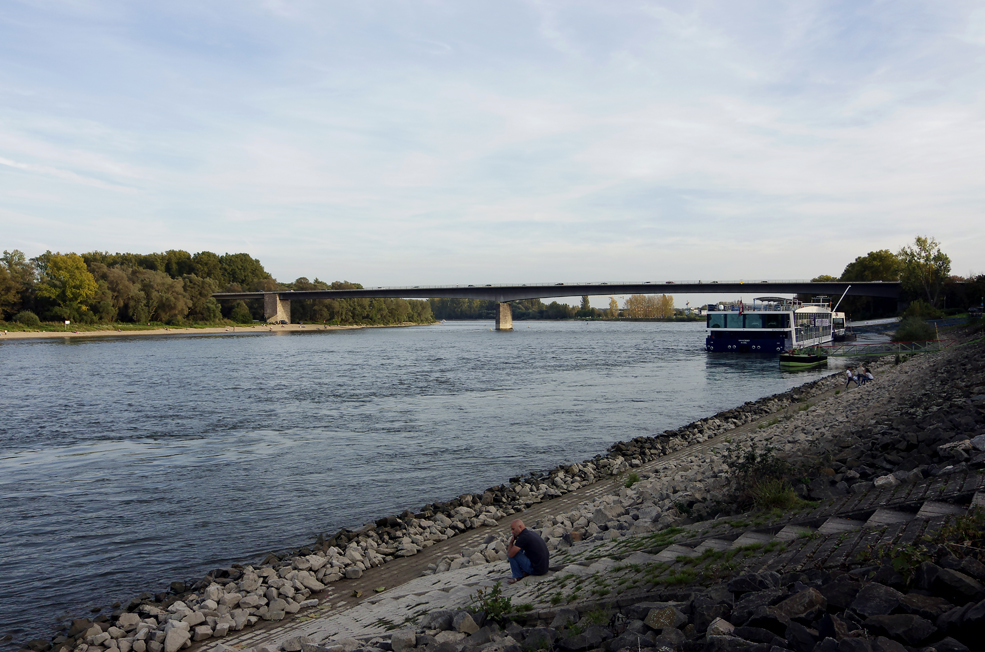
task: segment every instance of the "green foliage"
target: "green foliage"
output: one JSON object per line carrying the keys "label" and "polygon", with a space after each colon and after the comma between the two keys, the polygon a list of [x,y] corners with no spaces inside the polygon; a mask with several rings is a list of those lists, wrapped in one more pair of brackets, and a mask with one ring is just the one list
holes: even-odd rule
{"label": "green foliage", "polygon": [[921,320],[926,320],[939,319],[944,317],[944,313],[921,299],[915,299],[910,304],[901,316],[904,319],[912,317]]}
{"label": "green foliage", "polygon": [[940,249],[939,243],[933,238],[917,236],[912,246],[901,248],[897,255],[901,262],[901,271],[900,278],[903,288],[915,296],[925,296],[930,305],[936,307],[945,283],[950,275],[951,261]]}
{"label": "green foliage", "polygon": [[951,553],[960,558],[971,557],[985,563],[985,509],[976,508],[952,520],[941,529],[933,541],[945,545]]}
{"label": "green foliage", "polygon": [[13,321],[28,327],[35,328],[41,325],[40,319],[36,314],[30,311],[22,311],[13,316]]}
{"label": "green foliage", "polygon": [[752,506],[763,509],[778,508],[788,509],[799,505],[800,501],[791,486],[791,479],[795,474],[795,468],[786,461],[776,456],[774,447],[768,445],[760,451],[755,443],[744,449],[734,442],[724,451],[723,460],[730,472],[733,503],[737,508],[743,509]]}
{"label": "green foliage", "polygon": [[891,338],[892,342],[907,342],[933,340],[937,339],[935,330],[932,326],[917,318],[908,318],[901,321]]}
{"label": "green foliage", "polygon": [[487,589],[479,588],[475,594],[470,595],[471,607],[474,612],[484,612],[488,618],[494,621],[501,621],[506,620],[513,610],[511,598],[502,596],[502,583],[497,581],[493,586]]}
{"label": "green foliage", "polygon": [[774,509],[789,510],[800,506],[802,502],[788,481],[781,478],[768,478],[755,481],[751,484],[749,491],[755,506],[764,509]]}
{"label": "green foliage", "polygon": [[68,319],[77,318],[78,312],[87,310],[87,303],[96,296],[97,285],[96,280],[88,270],[82,257],[76,254],[53,254],[49,251],[45,255],[43,264],[44,268],[41,279],[36,285],[37,296],[52,300],[55,304],[49,311],[59,317]]}
{"label": "green foliage", "polygon": [[640,481],[640,477],[637,473],[633,472],[627,476],[624,485],[627,488],[631,488],[635,484]]}
{"label": "green foliage", "polygon": [[230,319],[236,323],[242,324],[251,323],[253,319],[249,309],[244,301],[237,301],[230,314]]}

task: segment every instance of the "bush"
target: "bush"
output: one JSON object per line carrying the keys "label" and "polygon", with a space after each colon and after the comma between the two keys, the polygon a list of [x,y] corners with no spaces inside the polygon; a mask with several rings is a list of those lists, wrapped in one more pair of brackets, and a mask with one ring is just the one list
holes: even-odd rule
{"label": "bush", "polygon": [[252,316],[245,302],[239,301],[234,306],[230,314],[230,319],[236,323],[244,324],[245,323],[252,323]]}
{"label": "bush", "polygon": [[904,342],[933,340],[937,339],[936,332],[933,326],[917,318],[910,317],[902,320],[891,338],[892,342]]}
{"label": "bush", "polygon": [[921,300],[917,299],[910,303],[902,315],[902,319],[915,318],[922,320],[941,319],[944,315],[942,311]]}
{"label": "bush", "polygon": [[14,316],[13,321],[14,321],[28,327],[36,328],[40,326],[40,319],[36,314],[30,311],[21,311]]}

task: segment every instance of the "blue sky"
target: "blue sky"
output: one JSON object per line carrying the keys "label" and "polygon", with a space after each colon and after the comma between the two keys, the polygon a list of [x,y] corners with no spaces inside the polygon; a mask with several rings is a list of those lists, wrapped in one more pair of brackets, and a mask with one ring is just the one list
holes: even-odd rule
{"label": "blue sky", "polygon": [[840,272],[855,257],[877,249],[897,249],[919,235],[936,236],[959,274],[984,273],[982,216],[985,194],[985,9],[981,2],[722,2],[550,1],[157,2],[5,0],[0,6],[0,249],[45,252],[202,250],[251,253],[282,282],[302,276],[384,285],[807,278]]}

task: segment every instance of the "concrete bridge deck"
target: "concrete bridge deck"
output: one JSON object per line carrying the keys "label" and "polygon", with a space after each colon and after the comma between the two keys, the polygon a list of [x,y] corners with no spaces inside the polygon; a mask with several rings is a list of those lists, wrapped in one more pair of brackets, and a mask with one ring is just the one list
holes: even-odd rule
{"label": "concrete bridge deck", "polygon": [[814,296],[861,296],[899,298],[901,284],[890,282],[813,282],[805,280],[755,281],[697,281],[568,283],[517,285],[476,285],[387,287],[329,290],[217,293],[212,296],[218,300],[240,300],[263,299],[265,316],[268,322],[290,321],[290,304],[291,300],[318,299],[391,298],[418,299],[441,298],[461,298],[494,301],[500,304],[497,314],[497,330],[513,330],[509,302],[527,299],[541,299],[574,296],[603,296],[637,294],[748,294],[750,299],[757,296],[772,296],[778,294],[804,294]]}

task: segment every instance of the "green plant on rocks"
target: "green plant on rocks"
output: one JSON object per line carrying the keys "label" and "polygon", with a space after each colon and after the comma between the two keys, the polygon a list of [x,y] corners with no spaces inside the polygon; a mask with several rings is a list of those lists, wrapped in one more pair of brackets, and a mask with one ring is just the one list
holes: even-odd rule
{"label": "green plant on rocks", "polygon": [[475,594],[470,595],[471,607],[475,612],[485,612],[488,618],[494,621],[500,621],[507,620],[509,615],[513,612],[512,602],[510,597],[504,597],[502,593],[502,584],[498,580],[493,586],[486,589],[481,588],[477,590]]}
{"label": "green plant on rocks", "polygon": [[640,481],[640,477],[637,473],[633,472],[628,475],[625,481],[624,486],[627,488],[631,488],[635,484]]}

